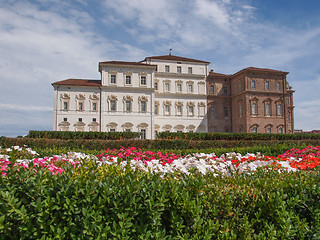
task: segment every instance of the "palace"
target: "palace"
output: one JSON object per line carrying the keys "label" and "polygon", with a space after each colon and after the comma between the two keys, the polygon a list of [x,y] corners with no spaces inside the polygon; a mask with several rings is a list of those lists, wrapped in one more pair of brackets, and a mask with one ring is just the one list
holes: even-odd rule
{"label": "palace", "polygon": [[271,133],[293,133],[294,126],[293,115],[293,91],[285,79],[288,72],[250,67],[242,70],[232,75],[227,75],[209,71],[209,62],[205,61],[170,55],[147,57],[139,62],[111,61],[99,62],[99,70],[102,80],[68,79],[52,83],[54,90],[54,118],[53,131],[102,131],[106,132],[127,131],[141,132],[141,138],[154,139],[157,133],[162,131],[173,132],[248,132]]}

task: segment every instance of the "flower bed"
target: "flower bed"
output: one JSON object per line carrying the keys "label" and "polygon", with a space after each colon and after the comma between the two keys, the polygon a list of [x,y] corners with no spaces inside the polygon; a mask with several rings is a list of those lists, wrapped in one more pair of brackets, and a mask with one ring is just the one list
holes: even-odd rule
{"label": "flower bed", "polygon": [[21,168],[36,171],[39,169],[46,169],[54,174],[60,174],[64,172],[67,165],[79,166],[89,161],[100,166],[103,164],[108,165],[118,165],[124,168],[130,168],[134,170],[138,170],[146,172],[157,173],[164,175],[168,173],[183,174],[191,174],[198,173],[205,174],[212,173],[216,176],[218,175],[229,176],[235,173],[246,173],[251,174],[258,169],[261,168],[268,170],[286,171],[311,170],[319,167],[320,161],[320,146],[316,147],[309,147],[302,149],[291,149],[282,154],[277,157],[264,156],[259,154],[247,154],[243,156],[238,153],[228,153],[224,154],[219,157],[212,153],[210,154],[198,153],[182,156],[171,153],[166,153],[147,151],[143,151],[134,147],[125,149],[121,148],[120,150],[112,149],[108,149],[103,153],[97,156],[91,155],[86,155],[82,153],[71,152],[67,154],[42,158],[38,158],[36,152],[29,148],[15,146],[11,148],[0,149],[0,159],[1,175],[6,176],[10,168],[16,168],[19,172]]}
{"label": "flower bed", "polygon": [[73,152],[41,158],[33,149],[17,146],[0,150],[0,225],[0,239],[164,239],[320,239],[320,223],[319,148],[292,149],[276,157],[264,156],[260,154],[251,154],[227,153],[220,155],[199,153],[182,156],[175,154],[147,151],[134,148],[109,149],[97,156]]}

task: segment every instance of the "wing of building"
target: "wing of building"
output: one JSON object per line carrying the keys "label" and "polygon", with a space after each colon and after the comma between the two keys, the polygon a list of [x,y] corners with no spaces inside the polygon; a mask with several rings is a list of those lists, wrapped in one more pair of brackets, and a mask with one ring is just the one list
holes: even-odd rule
{"label": "wing of building", "polygon": [[200,60],[170,55],[146,57],[142,62],[107,61],[99,63],[100,80],[77,79],[68,79],[52,83],[54,90],[54,119],[53,130],[60,131],[101,131],[105,132],[126,131],[142,132],[142,138],[154,139],[157,132],[275,132],[288,133],[293,132],[293,103],[292,99],[293,91],[286,81],[287,72],[256,68],[246,68],[232,75],[219,74],[209,70],[209,62]]}

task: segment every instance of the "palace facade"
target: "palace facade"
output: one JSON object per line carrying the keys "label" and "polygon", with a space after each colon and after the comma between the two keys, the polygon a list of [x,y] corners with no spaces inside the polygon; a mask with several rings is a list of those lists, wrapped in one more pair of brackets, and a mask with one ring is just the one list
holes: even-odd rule
{"label": "palace facade", "polygon": [[52,83],[54,90],[54,118],[53,131],[102,131],[106,132],[127,131],[141,132],[143,138],[154,139],[157,133],[162,131],[173,132],[256,132],[293,133],[293,104],[292,97],[293,91],[286,81],[287,72],[266,69],[248,68],[232,75],[219,74],[209,70],[209,62],[170,55],[148,57],[139,62],[109,61],[99,63],[100,80],[76,79],[68,79]]}

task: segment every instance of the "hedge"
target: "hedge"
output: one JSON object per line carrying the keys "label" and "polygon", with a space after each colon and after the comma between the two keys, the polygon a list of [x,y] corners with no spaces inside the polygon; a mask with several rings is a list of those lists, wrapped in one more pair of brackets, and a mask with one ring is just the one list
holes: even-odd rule
{"label": "hedge", "polygon": [[104,139],[112,140],[129,139],[133,139],[139,137],[141,133],[135,132],[83,132],[61,131],[34,131],[32,129],[26,137],[29,138],[35,138],[56,139]]}
{"label": "hedge", "polygon": [[118,149],[122,147],[126,148],[131,147],[135,147],[145,149],[156,149],[161,150],[168,149],[172,150],[197,149],[227,148],[245,147],[250,146],[258,146],[262,147],[267,146],[281,145],[286,144],[293,147],[296,146],[302,146],[310,145],[315,146],[320,145],[320,139],[289,140],[185,140],[181,139],[173,140],[168,139],[146,140],[136,140],[132,139],[128,140],[103,140],[73,139],[69,140],[59,139],[31,138],[12,138],[2,137],[0,140],[0,146],[9,147],[17,145],[20,146],[26,145],[32,148],[61,148],[85,150],[105,150],[109,148],[113,148]]}
{"label": "hedge", "polygon": [[320,239],[320,179],[319,172],[305,173],[307,172],[285,173],[259,171],[253,175],[236,175],[232,177],[219,177],[196,175],[185,176],[178,179],[171,177],[161,178],[160,176],[120,169],[114,166],[98,167],[89,164],[76,169],[69,169],[62,174],[54,175],[43,170],[35,172],[24,170],[13,172],[6,177],[0,177],[0,239],[160,239]]}
{"label": "hedge", "polygon": [[196,140],[304,140],[315,139],[320,140],[320,134],[306,134],[302,133],[294,134],[280,134],[258,133],[180,133],[166,132],[162,132],[158,134],[158,138],[163,139],[173,139]]}

